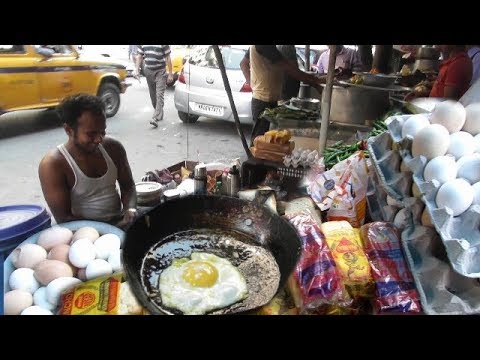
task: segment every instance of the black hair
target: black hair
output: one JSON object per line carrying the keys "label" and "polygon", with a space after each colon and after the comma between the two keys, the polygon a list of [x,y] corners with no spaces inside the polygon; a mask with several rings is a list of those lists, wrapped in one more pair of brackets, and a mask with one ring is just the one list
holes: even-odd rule
{"label": "black hair", "polygon": [[56,110],[59,115],[62,122],[68,125],[75,130],[77,129],[78,125],[78,119],[84,112],[89,111],[95,115],[105,116],[105,106],[99,97],[91,95],[85,94],[75,94],[77,95],[72,95],[65,98],[63,100],[58,106]]}

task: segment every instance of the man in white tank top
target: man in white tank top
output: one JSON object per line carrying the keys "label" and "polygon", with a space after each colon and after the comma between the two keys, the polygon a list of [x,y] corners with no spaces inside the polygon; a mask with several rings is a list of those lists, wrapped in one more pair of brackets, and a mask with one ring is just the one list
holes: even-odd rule
{"label": "man in white tank top", "polygon": [[[105,136],[106,122],[104,106],[101,100],[94,96],[82,94],[68,97],[58,106],[58,111],[64,124],[64,128],[68,136],[68,141],[49,152],[41,161],[39,167],[39,177],[45,199],[57,223],[83,219],[107,222],[123,228],[127,227],[134,220],[136,213],[136,193],[133,178],[124,147],[119,141]],[[119,195],[116,186],[117,180],[121,191]]]}

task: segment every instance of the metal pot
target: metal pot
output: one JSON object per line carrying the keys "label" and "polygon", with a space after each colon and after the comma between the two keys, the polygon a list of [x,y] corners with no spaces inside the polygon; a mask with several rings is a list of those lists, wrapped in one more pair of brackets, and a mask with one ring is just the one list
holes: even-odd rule
{"label": "metal pot", "polygon": [[437,48],[433,47],[421,47],[420,49],[419,47],[416,57],[418,59],[425,59],[438,60],[440,55],[440,52]]}
{"label": "metal pot", "polygon": [[182,314],[179,310],[165,307],[162,302],[158,283],[162,271],[172,264],[175,258],[189,257],[192,252],[208,252],[227,259],[243,274],[247,282],[248,298],[221,309],[215,310],[209,314],[231,314],[254,309],[267,304],[284,284],[299,259],[301,251],[301,243],[293,226],[267,208],[239,198],[220,196],[190,196],[172,200],[156,207],[137,220],[127,231],[122,254],[124,267],[131,288],[137,298],[144,307],[153,314]]}
{"label": "metal pot", "polygon": [[[375,120],[386,112],[389,107],[389,91],[377,90],[351,86],[344,87],[334,85],[332,91],[330,115],[330,120],[335,122],[362,125],[366,125],[367,120]],[[324,94],[326,92],[322,92],[322,103]]]}

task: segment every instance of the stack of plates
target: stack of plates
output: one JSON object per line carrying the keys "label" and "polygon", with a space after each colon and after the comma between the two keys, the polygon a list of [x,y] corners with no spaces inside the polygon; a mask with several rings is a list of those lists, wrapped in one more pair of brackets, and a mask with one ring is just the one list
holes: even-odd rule
{"label": "stack of plates", "polygon": [[136,186],[137,200],[138,205],[143,206],[154,206],[160,203],[163,194],[163,190],[162,185],[156,182],[139,182],[134,185]]}

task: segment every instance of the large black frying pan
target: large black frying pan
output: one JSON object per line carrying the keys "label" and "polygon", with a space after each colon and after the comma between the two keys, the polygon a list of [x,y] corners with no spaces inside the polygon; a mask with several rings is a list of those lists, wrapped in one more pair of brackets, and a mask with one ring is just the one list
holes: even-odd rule
{"label": "large black frying pan", "polygon": [[255,309],[268,303],[287,279],[299,259],[301,248],[301,244],[294,228],[286,221],[263,206],[235,198],[222,196],[205,196],[195,195],[169,201],[156,207],[135,222],[127,231],[123,249],[123,263],[128,280],[133,292],[142,305],[153,314],[182,314],[179,310],[165,307],[162,303],[159,288],[159,279],[161,272],[171,264],[174,258],[189,257],[192,252],[208,252],[226,258],[239,269],[247,281],[248,295],[246,299],[224,308],[215,310],[208,314],[230,314]]}

